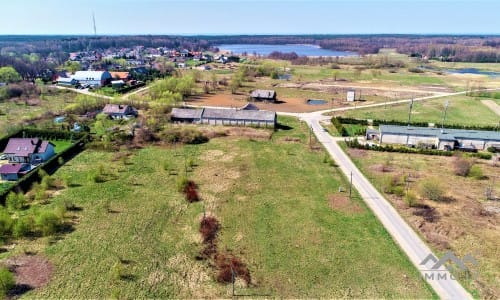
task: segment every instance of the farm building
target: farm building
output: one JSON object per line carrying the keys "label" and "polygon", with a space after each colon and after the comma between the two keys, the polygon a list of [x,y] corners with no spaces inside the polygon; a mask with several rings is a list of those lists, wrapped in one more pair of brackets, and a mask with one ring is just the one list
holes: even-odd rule
{"label": "farm building", "polygon": [[10,164],[5,164],[1,166],[0,167],[0,177],[2,180],[9,181],[15,181],[17,180],[31,170],[31,166],[29,164],[23,163],[8,163]]}
{"label": "farm building", "polygon": [[65,86],[74,86],[79,82],[73,78],[59,77],[58,76],[57,81],[56,79],[57,84]]}
{"label": "farm building", "polygon": [[10,138],[8,143],[5,148],[4,153],[7,157],[10,163],[28,163],[36,165],[44,162],[51,158],[55,153],[53,144],[47,141],[44,141],[38,138]]}
{"label": "farm building", "polygon": [[107,71],[78,71],[71,77],[76,80],[79,84],[84,85],[88,84],[94,87],[100,87],[108,84],[111,82],[112,78],[111,74]]}
{"label": "farm building", "polygon": [[428,146],[442,150],[464,149],[471,150],[483,150],[490,147],[500,148],[500,132],[472,130],[452,129],[447,129],[405,126],[385,125],[380,125],[378,131],[367,131],[367,139],[379,140],[381,144],[401,144],[413,147],[421,145]]}
{"label": "farm building", "polygon": [[137,117],[138,113],[136,109],[131,106],[127,105],[110,104],[106,104],[106,105],[103,109],[103,113],[107,115],[113,119],[127,119],[133,117]]}
{"label": "farm building", "polygon": [[272,111],[235,109],[220,109],[212,108],[194,109],[174,108],[172,111],[171,119],[175,122],[202,123],[200,124],[219,125],[247,126],[266,127],[274,127],[276,123],[276,113]]}
{"label": "farm building", "polygon": [[277,95],[275,91],[273,90],[255,90],[253,91],[252,91],[250,96],[255,100],[261,101],[263,100],[268,101],[272,101],[272,102],[276,101]]}

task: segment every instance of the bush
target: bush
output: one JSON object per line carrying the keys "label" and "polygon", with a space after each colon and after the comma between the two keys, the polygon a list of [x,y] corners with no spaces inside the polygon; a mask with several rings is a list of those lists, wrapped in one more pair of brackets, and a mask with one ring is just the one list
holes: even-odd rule
{"label": "bush", "polygon": [[203,238],[203,242],[206,243],[210,243],[214,241],[220,228],[220,224],[216,218],[210,216],[208,217],[204,217],[201,222],[200,224],[200,228],[199,230]]}
{"label": "bush", "polygon": [[485,179],[485,175],[484,175],[482,170],[480,166],[478,165],[473,165],[470,170],[468,176],[473,177],[471,178],[479,179],[477,180]]}
{"label": "bush", "polygon": [[417,197],[414,192],[410,191],[408,191],[404,197],[404,201],[408,206],[409,207],[414,207],[418,205],[418,201]]}
{"label": "bush", "polygon": [[200,131],[193,128],[187,128],[171,127],[173,128],[168,128],[164,130],[160,133],[160,138],[164,141],[170,143],[196,144],[199,144],[207,142],[210,139]]}
{"label": "bush", "polygon": [[491,153],[496,153],[496,148],[491,146],[487,148],[487,151]]}
{"label": "bush", "polygon": [[7,268],[1,266],[0,271],[0,296],[6,297],[7,293],[15,286],[15,279],[13,275]]}
{"label": "bush", "polygon": [[473,162],[469,160],[462,157],[456,157],[453,162],[453,164],[454,174],[460,176],[467,176],[469,173],[473,164]]}
{"label": "bush", "polygon": [[0,211],[0,238],[5,239],[9,237],[10,238],[13,221],[10,215],[5,209],[1,208]]}
{"label": "bush", "polygon": [[26,216],[18,218],[14,224],[12,231],[13,232],[13,236],[17,238],[29,236],[34,230],[35,226],[35,222],[32,216]]}
{"label": "bush", "polygon": [[429,180],[423,181],[420,185],[420,194],[424,197],[431,200],[438,201],[443,201],[445,198],[445,191],[441,184],[439,183],[439,179],[427,179]]}
{"label": "bush", "polygon": [[6,200],[6,205],[8,209],[12,211],[22,209],[26,204],[26,202],[24,194],[20,193],[17,194],[13,192],[10,192],[7,197]]}
{"label": "bush", "polygon": [[36,218],[36,224],[38,228],[41,232],[43,236],[47,236],[51,235],[55,233],[59,230],[62,225],[62,219],[53,212],[49,211],[44,211],[39,214]]}

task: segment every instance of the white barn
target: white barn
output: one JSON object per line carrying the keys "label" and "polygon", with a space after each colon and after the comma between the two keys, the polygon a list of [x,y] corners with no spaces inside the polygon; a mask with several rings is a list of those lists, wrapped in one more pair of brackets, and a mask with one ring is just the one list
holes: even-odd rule
{"label": "white barn", "polygon": [[110,83],[112,79],[112,74],[107,71],[77,71],[72,77],[72,79],[74,79],[79,82],[78,83],[82,85],[86,84],[90,85],[94,87],[101,87]]}

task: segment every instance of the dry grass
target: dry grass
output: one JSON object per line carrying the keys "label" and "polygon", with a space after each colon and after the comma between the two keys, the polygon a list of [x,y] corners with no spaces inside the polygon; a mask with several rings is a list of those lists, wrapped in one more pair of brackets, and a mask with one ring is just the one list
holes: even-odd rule
{"label": "dry grass", "polygon": [[[405,218],[427,241],[431,246],[439,251],[451,250],[460,256],[470,253],[477,258],[480,264],[478,280],[470,283],[469,288],[478,292],[481,297],[488,298],[497,298],[500,294],[500,289],[497,283],[500,276],[500,261],[498,260],[500,231],[500,203],[496,201],[486,201],[484,194],[487,187],[493,185],[495,195],[500,195],[499,166],[490,161],[478,160],[474,163],[480,167],[487,179],[478,180],[474,178],[455,175],[455,166],[457,159],[453,157],[442,157],[394,153],[390,154],[363,150],[357,150],[353,151],[349,149],[349,153],[355,162],[377,187],[381,186],[383,177],[387,174],[400,174],[410,175],[410,190],[416,191],[420,182],[434,178],[440,181],[446,188],[447,198],[453,201],[438,202],[421,199],[420,204],[413,208],[408,208],[400,197],[390,194],[385,195]],[[391,172],[386,172],[381,168],[373,166],[382,166],[388,155],[392,156],[393,163]]]}

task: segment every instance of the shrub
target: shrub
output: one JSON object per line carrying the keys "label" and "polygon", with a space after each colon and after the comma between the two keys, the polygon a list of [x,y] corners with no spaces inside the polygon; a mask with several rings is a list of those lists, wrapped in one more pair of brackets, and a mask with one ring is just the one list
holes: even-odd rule
{"label": "shrub", "polygon": [[203,238],[203,242],[206,243],[210,243],[214,241],[220,228],[220,224],[216,218],[209,216],[203,218],[200,224],[200,228],[199,230]]}
{"label": "shrub", "polygon": [[439,179],[429,179],[425,181],[423,181],[420,185],[420,192],[422,196],[428,199],[436,201],[443,201],[445,197],[445,193],[444,189],[440,183],[439,184]]}
{"label": "shrub", "polygon": [[456,157],[453,162],[453,164],[454,174],[460,176],[467,176],[469,173],[473,164],[472,161],[469,160],[462,157]]}
{"label": "shrub", "polygon": [[6,297],[7,293],[15,286],[15,279],[13,275],[7,268],[1,266],[0,271],[0,296]]}
{"label": "shrub", "polygon": [[18,218],[14,224],[12,231],[14,237],[18,238],[28,236],[34,231],[35,226],[35,222],[32,216],[26,216]]}
{"label": "shrub", "polygon": [[408,191],[404,197],[404,201],[408,206],[409,207],[414,207],[418,205],[418,201],[417,197],[414,192],[410,191]]}
{"label": "shrub", "polygon": [[49,211],[42,211],[36,218],[36,225],[43,235],[43,236],[47,236],[51,235],[55,233],[59,230],[62,225],[62,219],[53,212]]}
{"label": "shrub", "polygon": [[201,131],[191,128],[184,128],[174,127],[172,128],[168,128],[162,131],[160,135],[161,139],[166,142],[171,143],[196,144],[206,143],[209,139]]}
{"label": "shrub", "polygon": [[247,284],[251,284],[251,278],[250,273],[246,265],[238,258],[231,254],[218,254],[215,259],[215,263],[219,271],[217,277],[217,281],[223,283],[231,283],[233,278],[233,271],[235,276],[243,279]]}
{"label": "shrub", "polygon": [[470,170],[468,176],[469,176],[476,179],[481,180],[481,179],[485,179],[485,177],[481,168],[479,165],[473,165]]}
{"label": "shrub", "polygon": [[26,202],[24,194],[20,193],[17,194],[13,192],[10,192],[7,197],[6,200],[6,204],[9,210],[13,211],[16,210],[22,209],[26,204]]}
{"label": "shrub", "polygon": [[405,193],[405,190],[403,186],[398,186],[400,185],[393,187],[392,192],[395,195],[401,197],[403,197]]}
{"label": "shrub", "polygon": [[496,148],[491,146],[487,148],[487,151],[491,153],[496,153]]}
{"label": "shrub", "polygon": [[0,238],[4,238],[3,239],[7,238],[11,235],[11,231],[13,222],[11,217],[8,212],[4,209],[0,209]]}

